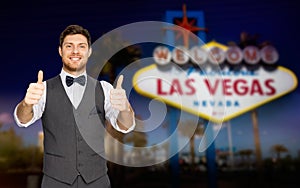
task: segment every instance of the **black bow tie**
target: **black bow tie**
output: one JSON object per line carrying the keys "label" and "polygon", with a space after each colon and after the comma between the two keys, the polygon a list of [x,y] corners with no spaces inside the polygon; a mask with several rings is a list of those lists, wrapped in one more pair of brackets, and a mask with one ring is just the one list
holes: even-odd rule
{"label": "black bow tie", "polygon": [[71,76],[66,76],[66,84],[69,88],[74,82],[76,82],[83,86],[85,85],[85,80],[86,82],[85,77],[83,74],[82,76],[76,77],[78,78],[69,77]]}

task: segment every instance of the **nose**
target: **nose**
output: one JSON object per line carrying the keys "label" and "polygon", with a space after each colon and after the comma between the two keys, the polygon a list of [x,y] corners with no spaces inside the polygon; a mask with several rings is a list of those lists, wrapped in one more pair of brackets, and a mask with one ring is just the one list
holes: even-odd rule
{"label": "nose", "polygon": [[79,53],[78,52],[78,51],[77,47],[74,47],[72,52],[75,54]]}

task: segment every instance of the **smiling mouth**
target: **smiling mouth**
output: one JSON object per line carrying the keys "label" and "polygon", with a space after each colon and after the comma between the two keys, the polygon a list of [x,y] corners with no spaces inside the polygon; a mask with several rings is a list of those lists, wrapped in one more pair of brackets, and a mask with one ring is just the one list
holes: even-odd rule
{"label": "smiling mouth", "polygon": [[78,61],[82,58],[78,57],[71,57],[70,59],[73,61]]}

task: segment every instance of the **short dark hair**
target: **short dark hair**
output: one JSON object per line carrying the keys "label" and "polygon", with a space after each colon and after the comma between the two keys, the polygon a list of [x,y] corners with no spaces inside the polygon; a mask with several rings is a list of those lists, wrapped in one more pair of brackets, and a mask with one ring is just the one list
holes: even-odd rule
{"label": "short dark hair", "polygon": [[61,48],[62,46],[62,45],[66,36],[71,35],[80,34],[84,35],[87,39],[88,45],[90,48],[91,44],[91,37],[89,31],[81,26],[77,25],[70,25],[66,27],[64,31],[60,34],[60,39],[59,44]]}

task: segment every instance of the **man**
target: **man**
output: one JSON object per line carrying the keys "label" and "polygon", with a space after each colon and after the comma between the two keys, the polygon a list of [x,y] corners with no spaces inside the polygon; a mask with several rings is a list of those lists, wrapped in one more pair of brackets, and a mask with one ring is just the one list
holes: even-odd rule
{"label": "man", "polygon": [[38,82],[30,84],[23,100],[16,106],[15,113],[15,120],[20,127],[26,127],[32,124],[41,117],[42,121],[44,134],[44,156],[42,188],[93,188],[110,187],[110,182],[107,173],[106,162],[102,154],[104,153],[104,128],[107,123],[114,127],[115,129],[124,133],[130,132],[135,126],[134,117],[134,113],[129,103],[124,89],[122,89],[123,75],[119,77],[116,88],[107,82],[103,81],[97,81],[86,74],[86,66],[88,59],[92,52],[91,45],[91,38],[89,32],[81,26],[75,25],[70,25],[60,35],[59,53],[63,63],[61,73],[55,77],[43,82],[43,71],[38,71]]}

